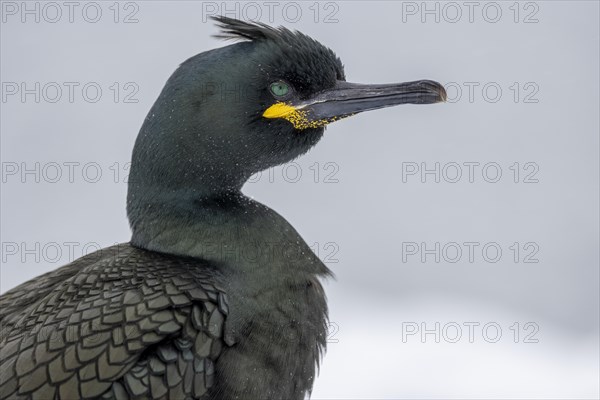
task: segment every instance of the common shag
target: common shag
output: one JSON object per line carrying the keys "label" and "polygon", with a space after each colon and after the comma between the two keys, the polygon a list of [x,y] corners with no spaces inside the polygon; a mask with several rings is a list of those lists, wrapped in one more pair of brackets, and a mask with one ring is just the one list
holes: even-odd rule
{"label": "common shag", "polygon": [[342,63],[333,51],[302,33],[218,16],[222,39],[236,39],[240,42],[199,54],[182,63],[169,79],[145,120],[134,145],[126,208],[133,235],[130,242],[100,250],[14,288],[0,297],[0,398],[5,399],[136,399],[302,399],[310,394],[319,361],[326,344],[327,306],[320,280],[331,273],[290,224],[274,210],[243,195],[241,188],[252,174],[289,161],[305,153],[321,139],[326,124],[361,112],[405,103],[424,104],[445,101],[446,95],[442,85],[428,80],[397,84],[365,85],[346,82]]}

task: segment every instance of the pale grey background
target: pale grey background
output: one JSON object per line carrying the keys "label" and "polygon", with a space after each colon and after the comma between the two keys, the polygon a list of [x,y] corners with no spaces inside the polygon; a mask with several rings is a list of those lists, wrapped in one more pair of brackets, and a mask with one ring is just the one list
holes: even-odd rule
{"label": "pale grey background", "polygon": [[[487,2],[480,2],[470,23],[466,6],[459,21],[451,24],[455,12],[440,3],[440,23],[402,12],[422,3],[343,1],[317,4],[320,13],[315,23],[314,2],[297,2],[302,12],[298,22],[289,22],[294,13],[282,17],[283,3],[276,3],[274,23],[301,30],[334,49],[345,64],[349,82],[397,82],[424,78],[463,85],[461,100],[449,86],[450,103],[432,106],[406,106],[363,114],[331,125],[320,145],[298,161],[303,176],[295,183],[292,169],[286,181],[278,168],[272,183],[266,175],[244,188],[246,193],[276,209],[291,222],[335,272],[338,280],[327,283],[331,318],[336,327],[312,397],[317,398],[599,398],[599,261],[598,257],[599,129],[599,4],[594,1],[543,1],[518,4],[520,22],[514,23],[514,2],[495,2],[503,14],[497,23],[486,22],[481,13]],[[138,23],[121,23],[127,10],[121,9],[120,23],[113,23],[112,2],[98,2],[103,13],[99,23],[86,23],[77,7],[72,24],[66,14],[56,23],[4,14],[1,31],[1,79],[2,83],[97,82],[104,92],[97,104],[84,101],[78,88],[71,104],[65,90],[57,103],[10,96],[1,103],[1,153],[4,173],[13,165],[79,162],[72,184],[63,165],[60,182],[50,183],[53,173],[35,182],[34,176],[7,175],[2,181],[2,259],[0,291],[69,262],[68,242],[76,242],[74,256],[82,256],[82,247],[106,246],[130,239],[125,213],[126,184],[122,182],[138,128],[169,75],[187,57],[224,44],[208,36],[217,32],[205,19],[201,2],[136,1]],[[402,243],[469,242],[497,242],[504,252],[497,263],[486,262],[478,251],[472,264],[464,256],[458,263],[421,261],[417,255],[402,261]],[[498,183],[486,183],[478,169],[473,184],[464,175],[458,183],[434,182],[430,175],[424,184],[415,175],[402,182],[402,164],[406,163],[497,162],[504,173]],[[466,326],[458,343],[415,335],[402,340],[402,324],[409,322],[427,325],[478,322],[472,344]],[[538,183],[513,183],[512,163],[536,162]],[[523,263],[524,249],[517,264],[509,247],[513,242],[538,244],[537,263]],[[82,179],[81,164],[99,163],[103,177],[95,184]],[[494,81],[502,88],[502,97],[495,103],[483,99],[481,86]],[[499,342],[487,343],[480,328],[490,321],[503,328]],[[138,84],[137,103],[122,103],[124,83]],[[538,343],[523,343],[527,321],[539,325]],[[537,103],[523,103],[528,81],[538,86]],[[121,85],[121,102],[114,103],[109,87],[116,81]],[[253,18],[256,12],[238,3],[239,16]],[[480,84],[471,103],[465,81]],[[522,89],[516,104],[510,87],[516,81]],[[509,328],[516,322],[521,323],[518,344]],[[325,175],[335,169],[337,182],[325,182]],[[265,2],[257,2],[263,12],[262,21],[269,22]],[[325,16],[335,10],[336,23],[324,23]],[[535,11],[536,23],[522,23],[527,15]],[[315,184],[313,163],[319,162],[320,174]],[[113,182],[115,162],[121,183]]]}

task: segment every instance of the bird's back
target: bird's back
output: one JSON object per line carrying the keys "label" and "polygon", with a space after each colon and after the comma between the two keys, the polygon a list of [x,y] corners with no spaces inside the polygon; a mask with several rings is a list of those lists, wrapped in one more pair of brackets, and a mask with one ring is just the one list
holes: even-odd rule
{"label": "bird's back", "polygon": [[227,297],[219,284],[220,274],[206,262],[145,251],[126,243],[101,250],[54,271],[27,282],[0,297],[0,398],[86,399],[95,398],[207,398],[214,383],[215,361],[227,344],[224,331],[225,319],[228,313]]}

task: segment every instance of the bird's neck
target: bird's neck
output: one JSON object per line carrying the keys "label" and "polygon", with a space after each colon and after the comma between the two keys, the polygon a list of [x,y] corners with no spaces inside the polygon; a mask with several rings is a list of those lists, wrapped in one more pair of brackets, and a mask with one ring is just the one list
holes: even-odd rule
{"label": "bird's neck", "polygon": [[182,189],[178,191],[151,191],[146,188],[142,194],[131,193],[131,186],[128,201],[128,212],[133,233],[132,244],[139,247],[159,252],[208,260],[226,273],[247,273],[256,276],[275,276],[290,280],[301,279],[307,275],[328,275],[329,271],[291,225],[281,216],[273,210],[245,196],[237,190],[198,196],[196,191]]}

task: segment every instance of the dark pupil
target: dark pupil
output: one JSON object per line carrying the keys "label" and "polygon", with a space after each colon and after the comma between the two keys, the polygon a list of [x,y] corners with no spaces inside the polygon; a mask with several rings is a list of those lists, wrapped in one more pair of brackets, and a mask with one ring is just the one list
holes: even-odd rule
{"label": "dark pupil", "polygon": [[287,92],[287,87],[285,84],[281,84],[274,84],[273,87],[273,93],[279,96],[285,95]]}

